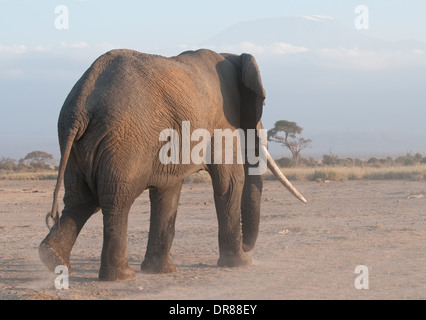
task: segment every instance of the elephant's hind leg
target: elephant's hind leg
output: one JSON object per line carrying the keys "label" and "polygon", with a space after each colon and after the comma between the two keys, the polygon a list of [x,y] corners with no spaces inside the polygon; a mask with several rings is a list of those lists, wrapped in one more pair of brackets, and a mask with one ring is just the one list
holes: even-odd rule
{"label": "elephant's hind leg", "polygon": [[99,279],[102,281],[122,281],[135,279],[135,273],[130,267],[128,263],[127,250],[127,241],[128,215],[134,199],[129,192],[120,192],[127,188],[119,183],[113,186],[111,182],[112,193],[100,196],[103,218],[103,244],[101,258],[101,266],[99,272]]}
{"label": "elephant's hind leg", "polygon": [[169,273],[176,272],[176,268],[171,261],[170,252],[175,232],[175,222],[182,184],[180,181],[178,184],[165,190],[150,189],[151,210],[149,236],[145,258],[141,266],[141,270],[146,273]]}
{"label": "elephant's hind leg", "polygon": [[68,269],[70,266],[70,253],[79,233],[86,222],[92,214],[99,210],[99,206],[97,198],[92,193],[83,179],[74,171],[68,170],[66,174],[65,185],[65,194],[64,201],[65,205],[58,226],[53,227],[49,233],[39,246],[39,255],[41,260],[50,271],[54,272],[57,265],[65,265]]}

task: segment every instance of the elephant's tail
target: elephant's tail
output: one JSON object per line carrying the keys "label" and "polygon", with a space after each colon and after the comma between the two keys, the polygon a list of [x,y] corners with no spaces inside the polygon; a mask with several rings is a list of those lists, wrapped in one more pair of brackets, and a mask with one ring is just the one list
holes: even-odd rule
{"label": "elephant's tail", "polygon": [[[57,180],[55,188],[53,195],[53,202],[51,211],[46,215],[46,224],[49,229],[55,227],[59,227],[59,218],[58,201],[59,193],[64,176],[65,171],[68,161],[72,147],[77,135],[78,130],[71,130],[67,137],[65,141],[64,148],[62,153],[59,167]],[[52,219],[54,223],[51,228],[49,224],[49,219]]]}

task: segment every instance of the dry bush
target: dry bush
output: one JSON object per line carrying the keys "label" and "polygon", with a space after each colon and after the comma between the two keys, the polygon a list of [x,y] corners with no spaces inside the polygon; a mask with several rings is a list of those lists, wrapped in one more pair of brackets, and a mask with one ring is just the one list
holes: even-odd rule
{"label": "dry bush", "polygon": [[[330,167],[326,166],[320,167],[303,167],[281,168],[282,171],[289,180],[308,181],[329,181],[368,180],[401,180],[426,181],[426,163],[409,166],[405,165],[395,166],[371,167],[343,166]],[[18,172],[10,170],[0,170],[0,180],[57,180],[57,171],[52,170],[29,172]],[[211,179],[209,175],[205,170],[191,175],[184,180],[184,183],[210,183]],[[265,180],[277,180],[268,169],[265,175]]]}
{"label": "dry bush", "polygon": [[[376,167],[331,167],[311,168],[307,167],[289,168],[281,168],[282,171],[289,180],[312,181],[337,181],[360,180],[364,179],[369,180],[403,180],[426,181],[426,164],[418,164],[420,165],[408,166]],[[265,175],[265,180],[275,180],[275,178],[269,170]]]}
{"label": "dry bush", "polygon": [[57,178],[57,172],[52,170],[45,171],[29,172],[18,172],[12,171],[0,170],[0,180],[56,180]]}

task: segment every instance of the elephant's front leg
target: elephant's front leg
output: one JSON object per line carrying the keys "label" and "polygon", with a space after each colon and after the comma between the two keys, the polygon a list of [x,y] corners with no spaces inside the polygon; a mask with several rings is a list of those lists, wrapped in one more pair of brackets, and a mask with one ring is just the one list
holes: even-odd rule
{"label": "elephant's front leg", "polygon": [[175,232],[175,222],[182,184],[181,182],[176,185],[165,190],[150,189],[151,210],[149,236],[145,258],[141,266],[141,271],[148,273],[170,273],[178,271],[175,266],[171,261],[170,252]]}
{"label": "elephant's front leg", "polygon": [[215,203],[218,221],[219,231],[219,251],[220,257],[217,264],[221,267],[235,267],[251,264],[251,259],[242,249],[241,214],[241,201],[244,179],[244,171],[242,166],[236,165],[214,165],[210,172],[212,179]]}

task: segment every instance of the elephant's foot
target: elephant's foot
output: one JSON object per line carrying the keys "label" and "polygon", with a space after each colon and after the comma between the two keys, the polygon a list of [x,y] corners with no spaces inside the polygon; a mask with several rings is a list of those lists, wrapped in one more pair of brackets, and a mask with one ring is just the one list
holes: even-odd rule
{"label": "elephant's foot", "polygon": [[254,245],[252,244],[247,244],[243,243],[242,246],[243,251],[245,252],[249,252],[253,250],[254,249]]}
{"label": "elephant's foot", "polygon": [[221,254],[221,255],[217,263],[218,267],[237,267],[249,265],[252,263],[251,258],[243,252],[242,252],[238,254]]}
{"label": "elephant's foot", "polygon": [[108,267],[110,268],[102,267],[100,268],[99,275],[99,280],[104,281],[128,281],[133,280],[137,277],[136,276],[135,272],[131,269],[127,262],[126,263],[126,264],[121,267],[116,268]]}
{"label": "elephant's foot", "polygon": [[65,266],[70,270],[69,260],[64,258],[47,243],[46,242],[42,242],[39,247],[39,256],[44,265],[52,272],[55,272],[55,268],[60,265],[64,265]]}
{"label": "elephant's foot", "polygon": [[141,268],[142,272],[152,274],[159,274],[172,273],[177,272],[177,268],[176,267],[171,261],[170,257],[166,258],[151,257],[149,258],[146,257],[142,264],[141,263]]}

